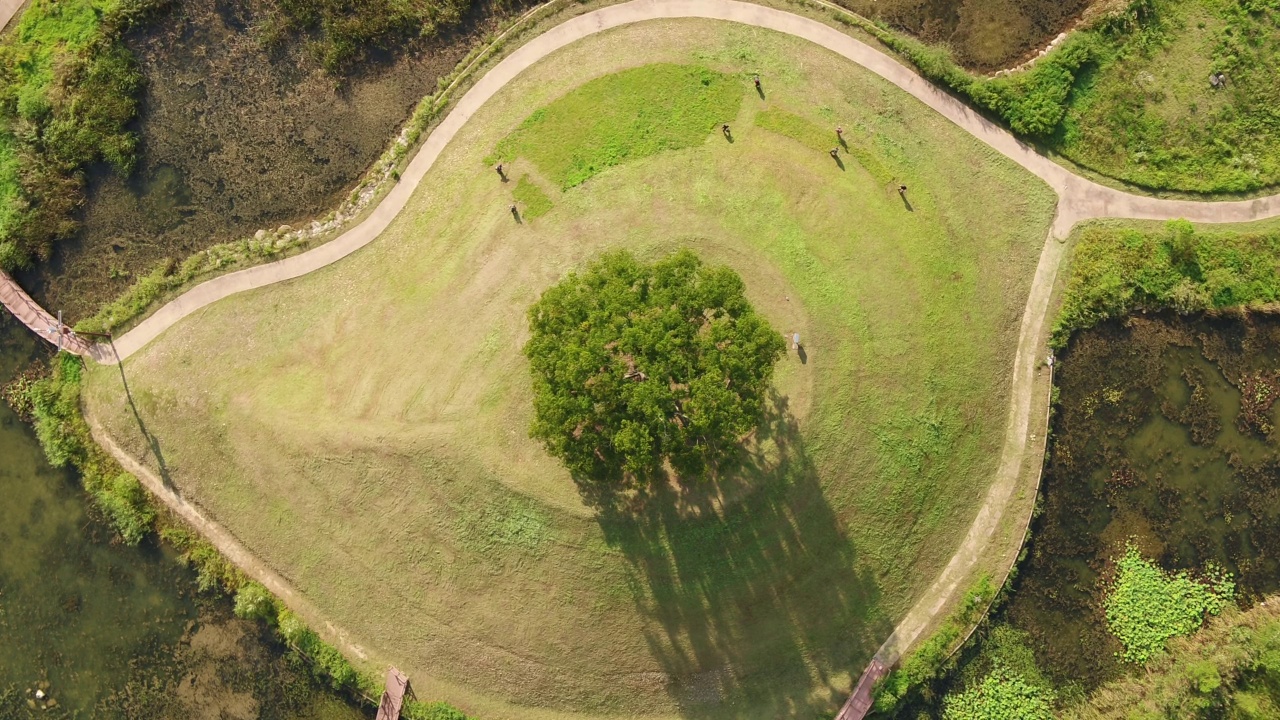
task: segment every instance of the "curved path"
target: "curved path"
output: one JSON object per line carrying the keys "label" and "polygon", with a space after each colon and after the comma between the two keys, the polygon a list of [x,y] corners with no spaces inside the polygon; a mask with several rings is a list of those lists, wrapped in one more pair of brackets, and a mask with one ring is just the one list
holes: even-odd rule
{"label": "curved path", "polygon": [[[703,18],[735,22],[782,32],[811,41],[880,75],[1048,183],[1059,195],[1057,214],[1041,255],[1022,320],[1012,379],[1008,423],[996,477],[965,539],[941,575],[885,642],[839,718],[860,718],[871,683],[913,643],[971,575],[1005,513],[1029,450],[1038,450],[1044,441],[1032,434],[1031,418],[1051,293],[1065,246],[1052,240],[1064,238],[1078,221],[1091,218],[1184,219],[1202,223],[1241,222],[1280,215],[1280,195],[1239,202],[1202,202],[1159,199],[1125,193],[1076,176],[887,55],[823,23],[783,11],[733,0],[635,0],[578,16],[542,34],[510,54],[478,81],[428,138],[391,191],[363,222],[329,243],[294,257],[233,273],[202,283],[168,304],[115,341],[114,351],[93,354],[112,363],[129,357],[182,318],[228,295],[295,278],[331,264],[373,241],[398,214],[438,156],[475,111],[518,74],[547,55],[579,39],[615,27],[652,19]],[[297,596],[285,587],[282,596]]]}

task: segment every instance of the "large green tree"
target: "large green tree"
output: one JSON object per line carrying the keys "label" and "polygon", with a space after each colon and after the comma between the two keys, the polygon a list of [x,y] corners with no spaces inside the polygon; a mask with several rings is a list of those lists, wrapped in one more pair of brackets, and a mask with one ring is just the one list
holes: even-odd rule
{"label": "large green tree", "polygon": [[646,482],[669,466],[683,479],[712,471],[735,452],[741,438],[756,427],[762,415],[774,365],[786,349],[783,338],[746,301],[742,279],[728,267],[707,267],[690,251],[681,251],[649,266],[625,252],[610,253],[547,290],[528,312],[532,335],[525,348],[533,376],[535,416],[531,432],[580,479]]}

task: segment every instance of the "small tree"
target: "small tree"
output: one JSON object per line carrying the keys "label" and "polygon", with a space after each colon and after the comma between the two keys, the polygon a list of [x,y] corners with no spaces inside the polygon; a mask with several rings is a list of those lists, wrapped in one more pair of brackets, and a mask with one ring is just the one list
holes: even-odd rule
{"label": "small tree", "polygon": [[784,341],[745,299],[743,280],[727,267],[705,267],[690,251],[682,251],[652,265],[642,264],[627,252],[610,253],[546,291],[528,312],[532,335],[525,347],[533,375],[535,416],[531,432],[580,479],[647,481],[668,463],[681,475],[693,476],[714,468],[736,449],[739,440],[759,424],[774,365],[786,349]]}

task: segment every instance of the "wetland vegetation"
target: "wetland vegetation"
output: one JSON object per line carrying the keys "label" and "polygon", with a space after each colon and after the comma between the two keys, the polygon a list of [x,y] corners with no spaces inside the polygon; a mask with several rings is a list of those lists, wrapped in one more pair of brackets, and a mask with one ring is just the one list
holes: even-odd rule
{"label": "wetland vegetation", "polygon": [[[206,720],[359,720],[366,715],[325,690],[307,667],[256,624],[233,618],[226,598],[200,590],[193,574],[179,563],[174,551],[149,539],[131,547],[120,542],[118,533],[97,506],[84,503],[84,491],[73,470],[50,467],[34,434],[5,404],[0,403],[0,486],[6,501],[0,505],[0,632],[6,640],[0,648],[0,719],[93,717],[107,719]],[[0,377],[8,378],[47,351],[7,317],[0,319]]]}
{"label": "wetland vegetation", "polygon": [[[213,0],[80,0],[68,3],[35,2],[0,45],[10,53],[5,64],[38,70],[13,73],[6,124],[14,152],[0,155],[0,190],[11,213],[0,215],[0,258],[7,269],[32,266],[18,277],[43,305],[64,310],[71,321],[82,319],[156,268],[171,268],[202,249],[324,214],[337,204],[388,145],[412,110],[507,11],[504,3],[366,3],[355,21],[340,19],[343,3],[305,0],[270,0],[231,5]],[[89,65],[93,72],[68,75],[72,59]],[[94,94],[94,105],[78,101],[72,91]],[[23,119],[27,107],[39,123]]]}
{"label": "wetland vegetation", "polygon": [[1273,109],[1280,104],[1280,86],[1273,80],[1280,69],[1280,3],[1275,0],[1136,0],[1100,14],[1025,71],[997,77],[978,76],[961,68],[947,48],[887,34],[880,39],[913,62],[922,73],[1005,122],[1012,130],[1087,169],[1146,189],[1206,193],[1249,193],[1280,184],[1280,126]]}
{"label": "wetland vegetation", "polygon": [[[1275,221],[1209,229],[1183,223],[1126,223],[1107,221],[1077,229],[1054,339],[1061,351],[1055,378],[1056,403],[1039,511],[1025,557],[999,611],[954,662],[951,673],[927,674],[895,718],[945,712],[959,697],[978,698],[991,677],[1054,693],[1058,710],[1074,718],[1119,718],[1126,702],[1176,711],[1178,717],[1264,718],[1280,699],[1269,682],[1276,629],[1272,610],[1260,610],[1266,598],[1280,591],[1280,460],[1276,424],[1280,416],[1280,317],[1273,314],[1280,257],[1280,229]],[[1170,652],[1198,660],[1187,667],[1170,660]]]}

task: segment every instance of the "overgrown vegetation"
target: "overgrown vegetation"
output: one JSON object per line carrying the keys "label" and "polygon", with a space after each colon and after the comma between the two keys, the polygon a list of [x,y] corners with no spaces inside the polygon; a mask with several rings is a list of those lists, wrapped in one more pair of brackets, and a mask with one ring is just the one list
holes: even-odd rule
{"label": "overgrown vegetation", "polygon": [[9,389],[6,395],[16,412],[33,422],[37,437],[51,464],[57,467],[73,466],[79,471],[85,489],[126,544],[135,545],[150,533],[156,520],[156,513],[149,498],[137,479],[127,473],[95,443],[80,411],[80,397],[82,364],[78,357],[64,353],[55,357],[47,374],[42,377],[27,375]]}
{"label": "overgrown vegetation", "polygon": [[553,103],[532,113],[515,132],[500,141],[487,163],[525,158],[535,163],[550,180],[566,190],[615,165],[670,150],[692,147],[705,141],[712,132],[736,116],[743,96],[743,82],[739,78],[702,67],[661,63],[631,69],[587,82]]}
{"label": "overgrown vegetation", "polygon": [[123,35],[161,10],[170,0],[34,0],[0,47],[0,268],[11,271],[48,258],[55,240],[67,238],[78,229],[73,213],[84,199],[86,166],[104,161],[126,176],[135,164],[136,136],[126,126],[135,116],[143,79],[130,52],[123,44]]}
{"label": "overgrown vegetation", "polygon": [[1218,615],[1234,598],[1234,584],[1228,575],[1212,568],[1208,569],[1208,580],[1203,581],[1191,578],[1184,572],[1170,574],[1142,556],[1136,547],[1129,545],[1117,564],[1115,580],[1109,588],[1104,602],[1106,619],[1110,630],[1124,646],[1121,657],[1130,663],[1143,664],[1164,650],[1166,641],[1173,637],[1189,635],[1199,629],[1207,615]]}
{"label": "overgrown vegetation", "polygon": [[1269,601],[1244,612],[1230,608],[1193,636],[1171,640],[1168,652],[1151,659],[1143,673],[1128,675],[1095,691],[1086,703],[1066,709],[1062,716],[1068,720],[1154,720],[1166,718],[1185,720],[1261,720],[1280,716],[1280,604]]}
{"label": "overgrown vegetation", "polygon": [[989,576],[983,576],[964,597],[959,608],[926,640],[902,659],[898,666],[875,687],[874,712],[890,716],[913,699],[910,695],[932,692],[932,682],[954,669],[954,655],[970,629],[983,618],[997,591]]}
{"label": "overgrown vegetation", "polygon": [[[391,51],[416,38],[434,36],[440,32],[457,26],[471,7],[471,0],[276,0],[275,8],[260,29],[268,43],[279,42],[289,34],[300,33],[309,36],[313,51],[328,72],[339,74],[351,72],[356,63],[375,51]],[[499,1],[499,8],[509,3]]]}
{"label": "overgrown vegetation", "polygon": [[1050,690],[1029,683],[1019,675],[997,665],[979,684],[945,700],[944,720],[1053,720],[1052,712],[1055,696]]}
{"label": "overgrown vegetation", "polygon": [[532,336],[524,348],[533,374],[535,417],[531,432],[576,475],[594,480],[632,479],[644,485],[669,463],[682,478],[696,478],[715,469],[738,451],[738,440],[760,423],[774,367],[786,348],[783,339],[746,300],[743,280],[728,267],[705,267],[691,251],[685,250],[647,266],[626,252],[611,253],[545,291],[528,312]]}
{"label": "overgrown vegetation", "polygon": [[1253,231],[1199,230],[1186,221],[1169,221],[1162,230],[1145,230],[1113,222],[1088,224],[1079,230],[1072,252],[1062,307],[1056,320],[1051,341],[1055,347],[1063,347],[1072,332],[1140,310],[1170,308],[1184,314],[1211,309],[1280,301],[1280,229],[1271,226]]}
{"label": "overgrown vegetation", "polygon": [[[835,19],[866,29],[917,67],[923,75],[999,118],[1016,132],[1094,171],[1148,188],[1210,193],[1251,191],[1280,183],[1280,122],[1273,110],[1280,102],[1280,85],[1273,80],[1280,69],[1280,0],[1136,0],[1080,30],[1025,71],[994,78],[975,76],[956,64],[946,48],[929,45],[838,14]],[[1223,72],[1226,82],[1218,88],[1209,80]]]}

